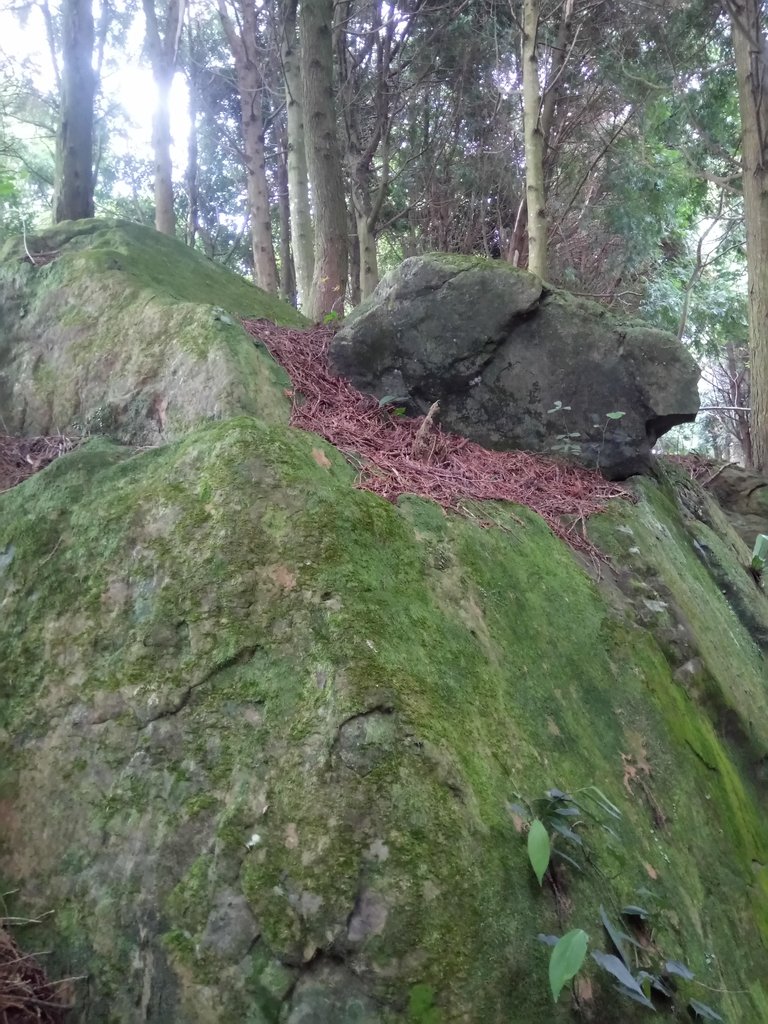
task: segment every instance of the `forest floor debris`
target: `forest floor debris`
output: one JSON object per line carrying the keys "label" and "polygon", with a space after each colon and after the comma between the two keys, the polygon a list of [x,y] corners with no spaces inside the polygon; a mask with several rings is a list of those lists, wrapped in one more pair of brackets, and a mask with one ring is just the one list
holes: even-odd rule
{"label": "forest floor debris", "polygon": [[[267,320],[244,320],[244,325],[252,337],[263,344],[291,377],[292,425],[319,434],[340,450],[358,470],[358,486],[391,501],[407,493],[436,501],[443,507],[487,524],[491,519],[490,508],[476,503],[498,501],[527,506],[542,516],[554,532],[576,548],[596,554],[584,531],[585,519],[603,510],[610,499],[632,497],[625,487],[605,480],[600,474],[565,461],[523,451],[493,451],[467,439],[444,431],[435,420],[436,405],[426,417],[409,418],[356,390],[350,383],[329,373],[327,351],[336,329],[330,325],[304,329],[279,327]],[[69,436],[21,437],[0,434],[0,492],[14,487],[81,443],[83,439]]]}
{"label": "forest floor debris", "polygon": [[50,982],[34,954],[24,954],[8,931],[0,925],[0,1024],[64,1024],[66,1011],[70,1008],[61,998],[60,985]]}
{"label": "forest floor debris", "polygon": [[42,437],[23,437],[0,434],[0,492],[10,489],[45,467],[61,455],[72,450],[82,442],[80,438],[59,435]]}
{"label": "forest floor debris", "polygon": [[527,506],[541,515],[555,533],[577,548],[596,554],[584,533],[585,518],[604,509],[610,498],[632,499],[623,486],[605,480],[600,474],[566,462],[522,451],[491,451],[462,437],[444,432],[431,416],[425,432],[425,417],[406,418],[379,404],[376,399],[357,391],[350,383],[329,373],[327,353],[336,328],[323,325],[308,329],[282,328],[264,320],[244,320],[245,327],[255,340],[262,342],[291,378],[293,408],[291,422],[296,427],[319,434],[341,451],[359,471],[358,485],[391,501],[406,493],[432,499],[447,509],[483,520],[483,510],[472,509],[471,502],[505,501]]}

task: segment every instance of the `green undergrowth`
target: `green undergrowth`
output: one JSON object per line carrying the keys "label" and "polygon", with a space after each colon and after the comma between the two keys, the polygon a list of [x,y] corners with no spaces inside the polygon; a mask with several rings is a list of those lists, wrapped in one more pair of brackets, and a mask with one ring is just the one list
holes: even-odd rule
{"label": "green undergrowth", "polygon": [[[629,605],[609,599],[535,513],[495,505],[496,528],[484,529],[415,497],[393,505],[353,487],[354,473],[337,451],[310,434],[245,418],[199,429],[174,445],[138,454],[95,440],[0,498],[0,637],[5,663],[0,685],[0,783],[12,825],[0,843],[0,874],[34,907],[53,900],[79,911],[50,941],[73,974],[87,968],[95,978],[90,1020],[129,1020],[145,986],[158,983],[184,1022],[305,1019],[314,997],[310,979],[325,970],[338,987],[338,1022],[517,1024],[576,1020],[565,997],[554,1007],[547,986],[547,952],[535,935],[584,928],[599,947],[598,909],[649,900],[654,906],[654,942],[720,994],[705,998],[732,1024],[754,1024],[768,936],[767,837],[758,791],[709,712],[674,680],[670,655],[651,629],[638,626]],[[600,518],[596,533],[612,538],[619,526],[658,536],[690,600],[693,638],[705,646],[716,632],[723,651],[707,663],[713,681],[727,662],[753,706],[755,738],[768,723],[758,688],[759,658],[677,528],[674,508],[656,484],[639,501]],[[595,784],[623,811],[618,839],[592,829],[593,867],[563,876],[560,897],[534,883],[511,802],[554,786],[573,792]],[[237,955],[218,945],[210,913],[223,889],[244,895],[258,925]],[[605,1024],[639,1020],[646,1016],[593,973],[588,1012]],[[361,984],[377,1008],[355,1018]],[[135,967],[151,950],[159,983]],[[215,990],[218,1018],[205,1016]]]}

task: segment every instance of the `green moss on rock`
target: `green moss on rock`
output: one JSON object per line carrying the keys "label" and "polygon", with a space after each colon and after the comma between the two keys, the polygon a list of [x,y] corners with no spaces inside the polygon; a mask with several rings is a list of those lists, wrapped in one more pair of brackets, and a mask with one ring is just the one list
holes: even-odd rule
{"label": "green moss on rock", "polygon": [[22,240],[8,242],[0,256],[0,413],[10,433],[50,433],[56,430],[106,434],[122,441],[145,444],[176,439],[201,422],[247,413],[272,422],[287,422],[286,376],[262,349],[257,349],[237,321],[240,316],[262,318],[296,326],[306,322],[294,309],[178,242],[147,227],[120,221],[91,220],[65,223],[26,241],[32,252],[58,252],[54,261],[36,267],[25,261]]}
{"label": "green moss on rock", "polygon": [[[651,901],[655,944],[723,994],[708,998],[732,1024],[753,1024],[768,937],[768,844],[762,784],[753,758],[765,736],[764,658],[700,559],[669,491],[647,483],[637,504],[620,503],[593,526],[626,578],[595,583],[537,516],[520,508],[487,531],[414,498],[393,506],[353,487],[354,472],[328,445],[329,468],[312,457],[319,439],[283,426],[244,418],[205,426],[166,448],[134,454],[96,440],[0,498],[0,599],[2,788],[7,826],[0,842],[0,873],[30,909],[75,909],[51,925],[54,966],[96,977],[82,1021],[129,1021],[142,997],[155,1001],[169,1022],[330,1021],[521,1024],[572,1020],[566,995],[553,1007],[546,982],[548,951],[534,936],[582,926],[603,949],[598,908]],[[536,798],[553,785],[577,793],[594,784],[623,811],[615,840],[597,825],[586,826],[591,869],[568,873],[565,903],[536,886],[509,801]],[[221,957],[203,936],[225,927],[227,892],[245,895],[259,935],[237,963]],[[640,1020],[644,1010],[617,997],[609,980],[590,967],[596,1019],[606,1023]],[[701,698],[676,680],[676,609],[684,613],[690,658],[700,657],[707,684]],[[740,718],[750,746],[723,730],[717,701]],[[646,611],[657,619],[639,622],[642,599],[676,608]]]}

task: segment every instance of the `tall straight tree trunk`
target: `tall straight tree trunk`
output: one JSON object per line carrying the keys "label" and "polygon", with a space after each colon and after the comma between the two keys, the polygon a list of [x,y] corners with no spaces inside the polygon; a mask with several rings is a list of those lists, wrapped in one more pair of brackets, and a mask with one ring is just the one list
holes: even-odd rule
{"label": "tall straight tree trunk", "polygon": [[546,214],[544,171],[544,140],[540,122],[541,96],[537,50],[537,40],[540,17],[540,0],[524,0],[523,12],[522,64],[524,141],[526,172],[526,194],[529,250],[528,269],[541,278],[547,277],[548,261],[548,244]]}
{"label": "tall straight tree trunk", "polygon": [[[344,159],[351,186],[351,204],[354,213],[359,262],[359,280],[352,285],[363,301],[370,296],[378,284],[377,227],[389,185],[390,116],[393,98],[398,92],[396,71],[392,68],[393,46],[396,53],[399,43],[395,41],[396,19],[383,17],[383,8],[392,9],[381,0],[375,0],[369,5],[366,15],[370,33],[370,67],[363,71],[358,54],[359,40],[349,33],[355,9],[354,0],[336,0],[336,44],[339,72],[339,95],[342,107],[346,142]],[[374,83],[373,95],[363,86],[366,78]]]}
{"label": "tall straight tree trunk", "polygon": [[257,67],[248,61],[237,70],[237,77],[240,100],[248,200],[254,268],[254,282],[270,294],[276,294],[278,290],[277,270],[273,242],[271,212],[266,167],[264,128],[261,110],[261,82]]}
{"label": "tall straight tree trunk", "polygon": [[314,233],[310,202],[305,135],[304,112],[300,63],[300,45],[297,33],[297,0],[285,0],[283,11],[283,31],[281,51],[286,97],[288,191],[290,206],[292,251],[294,263],[299,308],[306,309],[309,300],[314,267]]}
{"label": "tall straight tree trunk", "polygon": [[742,126],[742,175],[746,236],[751,402],[751,433],[753,464],[758,471],[768,471],[768,90],[768,45],[763,30],[761,0],[726,0],[726,8],[730,16],[738,82],[739,102]]}
{"label": "tall straight tree trunk", "polygon": [[749,401],[748,371],[744,363],[743,354],[740,359],[736,344],[732,342],[728,342],[725,347],[726,366],[730,385],[729,395],[730,403],[734,408],[733,419],[735,426],[735,436],[741,452],[745,467],[751,469],[754,465],[748,412],[742,411]]}
{"label": "tall straight tree trunk", "polygon": [[292,252],[291,241],[291,222],[287,165],[287,140],[284,133],[282,141],[283,150],[278,157],[277,176],[280,229],[280,269],[279,276],[281,297],[295,307],[297,303],[295,268]]}
{"label": "tall straight tree trunk", "polygon": [[347,261],[346,212],[344,183],[336,129],[333,88],[333,43],[332,34],[333,0],[302,0],[300,13],[302,78],[306,126],[306,153],[315,214],[315,252],[313,282],[307,312],[310,317],[317,319],[330,312],[343,313],[348,271]]}
{"label": "tall straight tree trunk", "polygon": [[367,299],[375,289],[379,281],[376,241],[374,233],[370,228],[369,217],[364,213],[359,213],[356,205],[355,210],[360,259],[360,293],[362,301]]}
{"label": "tall straight tree trunk", "polygon": [[174,73],[173,69],[166,69],[162,75],[155,74],[157,93],[157,103],[153,118],[152,142],[154,157],[155,226],[157,231],[171,236],[175,234],[176,221],[174,207],[173,180],[173,171],[171,155],[171,137],[169,100]]}
{"label": "tall straight tree trunk", "polygon": [[[562,10],[554,45],[551,49],[551,56],[541,108],[540,126],[543,142],[543,156],[545,175],[547,170],[551,171],[555,162],[550,151],[555,114],[563,92],[565,66],[568,59],[568,49],[571,41],[575,0],[565,0]],[[547,167],[548,161],[551,166]]]}
{"label": "tall straight tree trunk", "polygon": [[142,0],[146,23],[145,39],[152,67],[156,90],[156,104],[153,116],[152,141],[154,167],[155,228],[160,232],[169,235],[175,235],[176,221],[174,208],[173,171],[171,153],[170,93],[177,65],[178,52],[186,4],[186,0],[169,0],[165,11],[163,31],[161,35],[154,0]]}
{"label": "tall straight tree trunk", "polygon": [[265,131],[262,113],[262,85],[258,47],[259,31],[255,0],[240,0],[237,4],[239,33],[227,12],[224,0],[219,0],[219,13],[234,59],[240,103],[253,260],[253,274],[255,283],[269,293],[278,294],[278,279],[272,232],[272,226],[268,184],[266,172]]}
{"label": "tall straight tree trunk", "polygon": [[348,252],[349,270],[348,275],[350,304],[355,307],[360,304],[362,297],[360,283],[360,251],[357,230],[357,219],[354,209],[350,209],[348,213]]}
{"label": "tall straight tree trunk", "polygon": [[197,81],[194,71],[190,76],[188,84],[189,92],[189,101],[188,105],[189,123],[187,166],[185,174],[185,187],[188,205],[186,239],[187,245],[191,247],[195,246],[199,228],[199,208],[200,202],[199,181],[198,112]]}
{"label": "tall straight tree trunk", "polygon": [[92,0],[64,0],[62,8],[62,45],[61,106],[56,145],[54,221],[87,218],[94,216],[93,143],[93,118],[96,78],[92,66],[95,29],[92,10]]}

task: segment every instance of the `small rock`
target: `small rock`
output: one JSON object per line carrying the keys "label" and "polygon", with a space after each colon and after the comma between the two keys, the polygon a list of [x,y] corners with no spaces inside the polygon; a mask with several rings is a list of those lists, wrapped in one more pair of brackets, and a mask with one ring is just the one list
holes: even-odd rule
{"label": "small rock", "polygon": [[704,665],[702,659],[697,656],[688,660],[676,670],[673,677],[675,681],[685,686],[698,680],[704,674]]}
{"label": "small rock", "polygon": [[348,926],[348,940],[353,943],[359,943],[372,936],[381,934],[384,930],[388,914],[388,907],[382,895],[376,891],[367,889],[360,894],[354,911],[350,918]]}
{"label": "small rock", "polygon": [[245,897],[234,890],[227,889],[217,894],[200,942],[200,948],[210,950],[226,960],[239,961],[249,950],[260,934],[260,928]]}

